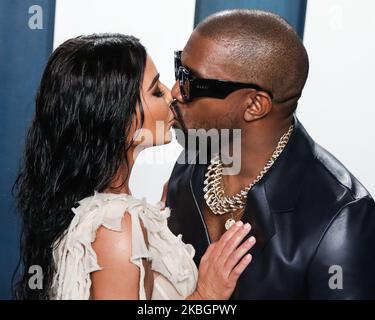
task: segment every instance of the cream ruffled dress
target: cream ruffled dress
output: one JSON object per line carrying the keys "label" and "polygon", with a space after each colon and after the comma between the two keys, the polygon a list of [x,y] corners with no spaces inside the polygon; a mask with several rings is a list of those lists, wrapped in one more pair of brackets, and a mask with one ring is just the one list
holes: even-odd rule
{"label": "cream ruffled dress", "polygon": [[[144,198],[140,200],[127,194],[96,193],[92,196],[81,200],[78,207],[72,209],[75,215],[67,231],[56,245],[53,252],[53,257],[56,268],[50,295],[51,299],[89,299],[91,283],[90,273],[101,269],[97,261],[97,256],[91,245],[95,240],[97,229],[102,226],[115,231],[121,231],[121,224],[123,216],[127,212],[131,215],[132,227],[132,249],[131,262],[138,266],[140,270],[139,289],[139,300],[146,300],[144,284],[145,271],[141,258],[151,260],[151,267],[155,272],[154,285],[152,300],[165,299],[184,299],[194,292],[197,282],[198,272],[193,259],[195,251],[191,245],[183,243],[181,235],[175,236],[167,226],[167,219],[170,214],[169,208],[165,208],[163,201],[151,206]],[[147,232],[148,246],[146,244],[141,227],[140,219]]]}

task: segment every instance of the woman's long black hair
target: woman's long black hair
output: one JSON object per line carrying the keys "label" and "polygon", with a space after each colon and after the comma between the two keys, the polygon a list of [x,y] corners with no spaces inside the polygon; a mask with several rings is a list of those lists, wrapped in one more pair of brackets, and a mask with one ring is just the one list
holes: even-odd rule
{"label": "woman's long black hair", "polygon": [[[114,178],[120,167],[129,163],[126,154],[131,145],[128,135],[136,116],[137,105],[140,106],[140,120],[137,126],[143,125],[143,111],[140,98],[140,90],[146,64],[147,54],[145,49],[136,38],[117,34],[104,34],[78,37],[67,41],[57,48],[51,56],[44,71],[36,99],[36,113],[27,137],[23,163],[14,187],[22,220],[21,259],[21,276],[14,289],[15,299],[48,299],[54,272],[54,266],[52,254],[54,244],[61,238],[73,218],[72,207],[80,200],[106,188]],[[29,285],[29,268],[34,265],[41,266],[43,273],[43,289],[32,289]]]}

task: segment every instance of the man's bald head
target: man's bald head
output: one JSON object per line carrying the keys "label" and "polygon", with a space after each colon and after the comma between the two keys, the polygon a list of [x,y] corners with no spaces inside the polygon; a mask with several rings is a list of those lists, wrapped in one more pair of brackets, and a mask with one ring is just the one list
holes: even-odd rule
{"label": "man's bald head", "polygon": [[302,42],[296,33],[288,23],[280,17],[271,13],[255,10],[230,10],[217,13],[208,17],[196,27],[193,34],[209,39],[225,49],[220,51],[225,61],[223,67],[226,74],[230,75],[233,80],[243,82],[254,83],[272,92],[275,104],[282,104],[287,107],[285,111],[293,111],[304,86],[308,73],[308,55]]}

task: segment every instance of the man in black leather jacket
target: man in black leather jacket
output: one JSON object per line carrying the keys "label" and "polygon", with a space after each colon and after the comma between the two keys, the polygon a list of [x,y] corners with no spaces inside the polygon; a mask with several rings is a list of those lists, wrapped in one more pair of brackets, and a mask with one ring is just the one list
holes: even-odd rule
{"label": "man in black leather jacket", "polygon": [[[251,263],[240,277],[232,299],[375,299],[375,251],[372,247],[375,242],[375,203],[367,191],[353,175],[332,155],[312,140],[295,115],[296,107],[308,74],[308,58],[303,44],[288,24],[278,16],[260,11],[236,10],[213,15],[201,23],[193,32],[176,65],[179,79],[171,92],[176,100],[174,110],[180,127],[185,129],[198,128],[208,129],[241,128],[241,171],[235,176],[222,176],[225,194],[229,196],[237,193],[255,179],[273,152],[281,136],[293,125],[293,130],[286,145],[273,165],[249,191],[241,220],[251,224],[252,229],[248,237],[254,235],[258,241],[251,251],[253,258]],[[182,234],[184,242],[192,244],[196,250],[195,259],[197,266],[209,243],[217,240],[225,231],[224,224],[229,214],[215,215],[206,204],[203,190],[207,163],[176,163],[168,185],[167,204],[172,210],[168,225],[175,234]],[[255,84],[246,87],[213,82],[197,81],[196,78],[221,80]]]}

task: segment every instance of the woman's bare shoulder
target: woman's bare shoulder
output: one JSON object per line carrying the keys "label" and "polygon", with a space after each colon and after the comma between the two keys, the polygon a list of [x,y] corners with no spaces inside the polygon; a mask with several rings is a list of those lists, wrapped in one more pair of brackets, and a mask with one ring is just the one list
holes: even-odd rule
{"label": "woman's bare shoulder", "polygon": [[139,282],[140,272],[138,267],[130,261],[132,253],[132,225],[131,216],[126,212],[122,219],[120,231],[114,231],[102,226],[98,228],[95,241],[93,242],[92,246],[97,256],[97,260],[101,270],[93,272],[91,275],[92,284],[91,291],[91,299],[138,299],[139,295]]}

